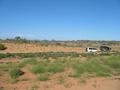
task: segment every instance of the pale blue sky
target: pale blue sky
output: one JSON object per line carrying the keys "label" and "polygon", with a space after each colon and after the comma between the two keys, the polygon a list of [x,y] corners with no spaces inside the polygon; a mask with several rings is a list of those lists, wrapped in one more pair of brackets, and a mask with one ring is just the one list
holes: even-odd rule
{"label": "pale blue sky", "polygon": [[50,39],[61,40],[81,40],[85,39],[94,40],[120,40],[120,0],[0,0],[0,38],[12,38],[19,35],[20,36],[30,39],[47,39],[52,40]]}

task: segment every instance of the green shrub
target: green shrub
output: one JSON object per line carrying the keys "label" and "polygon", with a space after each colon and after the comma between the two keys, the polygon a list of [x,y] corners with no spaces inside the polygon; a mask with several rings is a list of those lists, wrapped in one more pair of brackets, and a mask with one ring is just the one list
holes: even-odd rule
{"label": "green shrub", "polygon": [[62,63],[58,62],[56,62],[52,63],[50,66],[49,64],[48,71],[49,72],[55,73],[59,72],[63,72],[64,70],[64,65]]}
{"label": "green shrub", "polygon": [[107,71],[106,72],[102,71],[98,71],[97,73],[96,71],[96,76],[103,76],[104,77],[111,76],[111,73]]}
{"label": "green shrub", "polygon": [[108,66],[114,71],[119,74],[120,74],[120,56],[112,56],[106,60],[103,60],[103,63]]}
{"label": "green shrub", "polygon": [[100,62],[96,60],[91,60],[93,61],[88,61],[81,63],[80,62],[75,64],[74,67],[75,72],[74,75],[75,77],[79,77],[83,74],[87,73],[88,74],[93,74],[97,76],[110,76],[112,72],[111,71],[109,67],[105,65],[100,63]]}
{"label": "green shrub", "polygon": [[0,53],[0,59],[5,58],[7,58],[10,57],[8,58],[15,57],[15,54],[5,53]]}
{"label": "green shrub", "polygon": [[14,68],[10,70],[10,73],[9,73],[12,79],[15,79],[24,74],[23,73],[19,68]]}
{"label": "green shrub", "polygon": [[44,65],[40,64],[37,65],[32,67],[31,71],[36,74],[43,73],[47,72],[46,71],[46,67]]}
{"label": "green shrub", "polygon": [[32,58],[30,59],[26,59],[21,62],[21,63],[17,66],[21,68],[26,66],[28,64],[34,65],[38,63],[36,59]]}
{"label": "green shrub", "polygon": [[38,52],[34,53],[9,53],[3,54],[5,53],[0,53],[0,58],[4,58],[15,57],[26,58],[30,58],[31,56],[31,58],[35,57],[39,57],[43,59],[49,59],[50,57],[56,59],[60,57],[79,57],[79,54],[74,52],[75,53],[71,52]]}
{"label": "green shrub", "polygon": [[65,67],[63,62],[59,61],[61,62],[57,61],[50,63],[46,61],[42,61],[32,67],[31,70],[33,73],[37,74],[46,73],[47,72],[52,73],[63,72]]}
{"label": "green shrub", "polygon": [[6,45],[0,44],[0,50],[4,50],[8,48],[4,46]]}
{"label": "green shrub", "polygon": [[81,53],[81,56],[84,57],[94,57],[98,55],[95,53]]}

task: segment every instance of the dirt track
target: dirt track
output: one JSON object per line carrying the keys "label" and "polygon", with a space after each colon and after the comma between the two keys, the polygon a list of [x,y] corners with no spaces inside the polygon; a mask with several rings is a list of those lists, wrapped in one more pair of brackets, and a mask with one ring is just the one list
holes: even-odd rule
{"label": "dirt track", "polygon": [[79,53],[84,52],[84,49],[83,48],[75,47],[70,47],[56,46],[42,46],[35,44],[21,44],[7,43],[2,43],[8,48],[5,50],[0,52],[9,53],[20,53],[35,52],[51,52],[49,51],[58,52],[78,52]]}

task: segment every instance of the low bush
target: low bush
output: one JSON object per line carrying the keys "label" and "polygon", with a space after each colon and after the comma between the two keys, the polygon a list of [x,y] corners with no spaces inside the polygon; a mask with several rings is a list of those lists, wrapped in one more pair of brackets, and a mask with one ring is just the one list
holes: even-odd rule
{"label": "low bush", "polygon": [[36,74],[45,73],[46,71],[46,66],[42,65],[43,64],[39,64],[37,65],[32,67],[31,71]]}
{"label": "low bush", "polygon": [[9,73],[12,79],[15,79],[24,74],[24,72],[23,72],[18,68],[14,68],[10,70],[10,73]]}
{"label": "low bush", "polygon": [[106,65],[100,63],[100,62],[96,60],[91,60],[93,61],[81,62],[74,64],[74,68],[75,72],[74,75],[75,77],[79,77],[83,74],[92,74],[98,76],[110,76],[112,74],[111,70],[108,66],[104,66]]}
{"label": "low bush", "polygon": [[17,66],[21,68],[26,66],[28,64],[34,65],[38,63],[36,59],[35,58],[31,58],[29,59],[25,59]]}
{"label": "low bush", "polygon": [[53,73],[62,72],[64,71],[64,68],[61,66],[54,65],[52,66],[48,69],[48,71]]}
{"label": "low bush", "polygon": [[51,63],[49,63],[46,61],[42,61],[34,65],[33,66],[31,69],[32,72],[36,74],[46,73],[47,72],[52,73],[63,72],[65,68],[65,66],[63,62],[59,61],[55,61]]}
{"label": "low bush", "polygon": [[59,72],[63,72],[65,67],[64,66],[62,63],[58,62],[53,62],[55,63],[50,64],[48,68],[48,72],[55,73]]}
{"label": "low bush", "polygon": [[4,44],[0,44],[0,50],[4,50],[8,48],[7,47],[6,48]]}
{"label": "low bush", "polygon": [[103,60],[104,64],[107,65],[112,69],[118,73],[120,73],[120,56],[111,56],[111,57],[107,59],[109,60]]}
{"label": "low bush", "polygon": [[51,58],[55,58],[56,59],[60,57],[79,57],[79,53],[71,52],[38,52],[34,53],[9,53],[3,54],[5,53],[0,53],[0,58],[4,58],[15,57],[26,58],[30,58],[31,56],[31,58],[35,57],[39,57],[45,59],[47,59],[51,57]]}

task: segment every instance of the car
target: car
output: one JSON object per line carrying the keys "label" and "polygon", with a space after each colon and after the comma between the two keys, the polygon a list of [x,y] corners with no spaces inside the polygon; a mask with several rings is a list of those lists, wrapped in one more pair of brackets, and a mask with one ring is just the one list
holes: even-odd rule
{"label": "car", "polygon": [[86,48],[86,52],[95,52],[99,51],[95,48],[90,47]]}
{"label": "car", "polygon": [[103,52],[110,52],[111,50],[111,48],[107,46],[100,46],[100,50]]}

